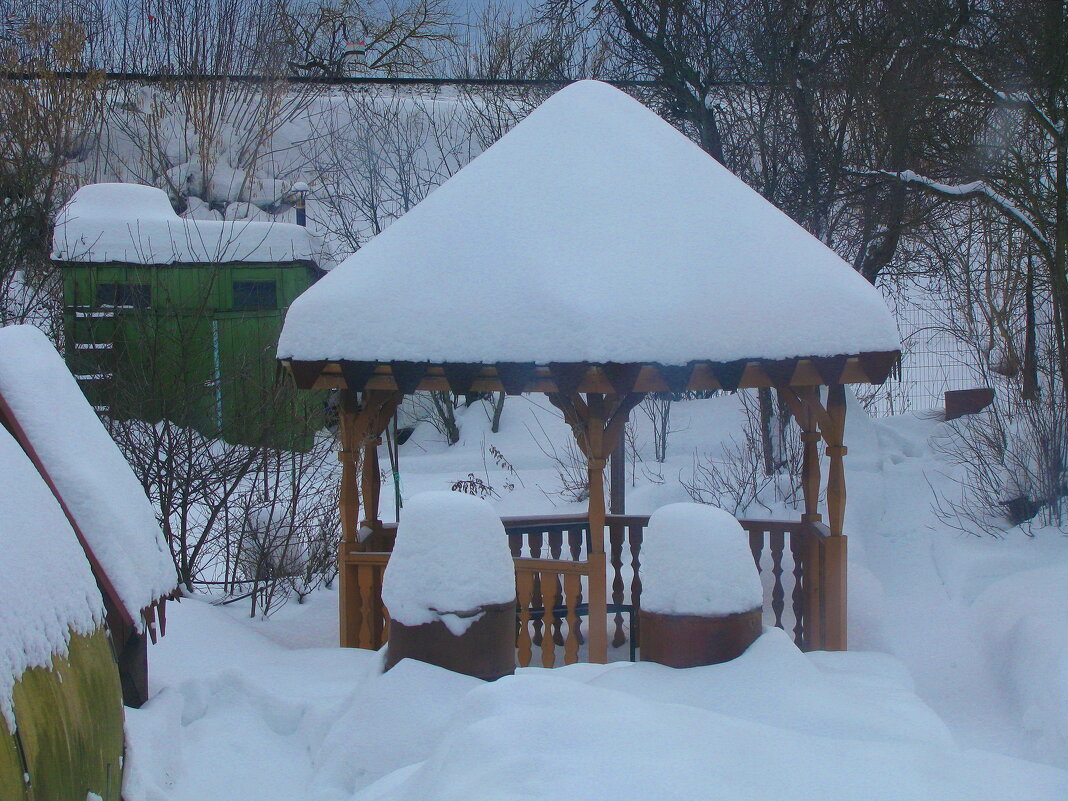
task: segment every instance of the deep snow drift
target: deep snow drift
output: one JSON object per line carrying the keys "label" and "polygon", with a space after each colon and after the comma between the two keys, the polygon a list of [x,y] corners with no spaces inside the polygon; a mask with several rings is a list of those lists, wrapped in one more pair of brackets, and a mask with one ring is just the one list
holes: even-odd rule
{"label": "deep snow drift", "polygon": [[266,801],[410,800],[599,799],[830,799],[947,800],[1061,799],[1068,791],[1068,773],[958,746],[943,724],[911,691],[908,676],[891,657],[861,653],[803,655],[777,630],[769,631],[737,661],[683,672],[651,664],[578,665],[550,670],[529,668],[491,684],[409,660],[380,675],[380,654],[357,650],[285,648],[242,626],[223,611],[189,600],[173,611],[169,636],[154,648],[156,696],[143,710],[128,710],[129,747],[125,796],[130,801],[202,801],[206,798]]}
{"label": "deep snow drift", "polygon": [[[846,799],[1061,799],[1068,796],[1068,775],[1051,767],[1009,759],[1006,754],[1068,768],[1067,716],[1068,549],[1060,531],[1011,532],[1003,542],[964,536],[943,527],[930,510],[931,485],[949,490],[948,466],[930,447],[948,427],[927,413],[871,421],[852,406],[847,423],[850,551],[850,653],[803,655],[774,630],[737,662],[690,671],[626,664],[526,670],[491,685],[409,661],[379,676],[380,655],[337,649],[336,593],[320,591],[305,605],[289,604],[267,621],[246,619],[247,609],[185,602],[171,612],[167,638],[151,650],[153,679],[160,692],[143,710],[129,712],[128,801],[335,799],[677,798]],[[571,435],[562,421],[537,398],[508,399],[500,433],[490,435],[488,411],[480,404],[460,410],[461,442],[451,448],[425,423],[401,449],[403,496],[448,486],[473,470],[498,491],[494,503],[503,514],[559,513],[579,508],[554,494],[560,481],[542,449]],[[666,464],[651,461],[649,423],[637,410],[635,444],[648,461],[636,464],[627,509],[640,514],[688,498],[678,479],[692,468],[694,451],[721,459],[742,418],[737,397],[675,403]],[[771,498],[751,516],[774,517],[788,514]],[[515,474],[486,455],[491,444],[507,459]],[[392,519],[388,478],[382,516]]]}

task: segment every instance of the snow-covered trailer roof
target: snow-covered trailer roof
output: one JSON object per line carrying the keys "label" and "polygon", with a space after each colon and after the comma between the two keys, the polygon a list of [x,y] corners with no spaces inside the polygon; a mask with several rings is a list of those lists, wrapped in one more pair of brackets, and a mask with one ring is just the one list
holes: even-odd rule
{"label": "snow-covered trailer roof", "polygon": [[258,221],[188,220],[175,213],[165,192],[159,188],[125,183],[101,183],[82,186],[58,215],[53,236],[52,259],[64,262],[117,262],[152,265],[203,263],[318,261],[315,240],[304,227],[295,224]]}
{"label": "snow-covered trailer roof", "polygon": [[[350,389],[565,390],[561,383],[587,391],[692,389],[788,383],[882,382],[900,350],[896,324],[878,292],[839,257],[641,103],[602,82],[583,81],[558,92],[423,201],[298,298],[288,311],[278,350],[301,386],[346,386]],[[632,368],[602,375],[613,364]],[[578,373],[580,365],[597,365],[602,369]]]}
{"label": "snow-covered trailer roof", "polygon": [[116,604],[126,620],[138,629],[153,622],[153,608],[157,601],[172,594],[177,584],[175,567],[152,507],[139,481],[91,407],[56,350],[42,332],[30,325],[0,327],[0,422],[9,429],[52,490],[82,544],[102,590]]}

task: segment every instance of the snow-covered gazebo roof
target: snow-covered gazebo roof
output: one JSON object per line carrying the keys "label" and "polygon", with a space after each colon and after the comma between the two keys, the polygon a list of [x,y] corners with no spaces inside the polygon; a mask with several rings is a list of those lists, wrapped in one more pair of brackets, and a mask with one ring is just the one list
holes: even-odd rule
{"label": "snow-covered gazebo roof", "polygon": [[152,265],[166,265],[176,263],[206,263],[318,261],[315,240],[304,227],[289,223],[247,220],[194,220],[182,218],[175,213],[165,192],[154,187],[122,183],[101,183],[82,186],[58,215],[53,236],[52,259],[63,262],[117,262]]}
{"label": "snow-covered gazebo roof", "polygon": [[[728,387],[795,382],[811,384],[884,380],[900,349],[896,326],[878,291],[838,256],[639,102],[604,83],[584,80],[557,93],[431,195],[297,299],[288,312],[277,350],[302,386],[346,386],[350,389],[494,389],[555,391],[562,373],[549,365],[632,366],[625,391]],[[571,371],[571,381],[595,392],[599,378]],[[774,366],[762,376],[752,362]]]}

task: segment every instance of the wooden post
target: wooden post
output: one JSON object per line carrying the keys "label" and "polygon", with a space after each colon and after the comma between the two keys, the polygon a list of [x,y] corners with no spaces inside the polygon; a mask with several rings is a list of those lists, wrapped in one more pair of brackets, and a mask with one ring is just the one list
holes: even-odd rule
{"label": "wooden post", "polygon": [[610,459],[610,490],[609,509],[611,514],[616,515],[625,514],[626,472],[626,436],[620,436],[613,450]]}
{"label": "wooden post", "polygon": [[375,532],[381,529],[381,521],[379,517],[381,490],[381,475],[378,457],[378,447],[381,443],[381,437],[373,437],[366,440],[363,447],[363,456],[361,476],[361,483],[364,513],[361,528],[366,527]]}
{"label": "wooden post", "polygon": [[629,413],[642,399],[644,393],[609,394],[588,393],[585,402],[577,392],[572,394],[549,393],[547,397],[560,410],[574,433],[579,448],[586,457],[589,485],[589,544],[587,558],[589,565],[589,662],[600,663],[607,662],[607,562],[604,543],[606,515],[603,476],[609,455],[621,437]]}
{"label": "wooden post", "polygon": [[606,561],[604,543],[605,517],[605,505],[603,475],[606,464],[604,442],[605,396],[595,393],[587,393],[588,418],[586,422],[588,450],[589,510],[589,547],[588,560],[590,564],[589,591],[589,662],[607,663],[607,594]]}
{"label": "wooden post", "polygon": [[843,458],[848,451],[843,444],[846,409],[845,386],[840,384],[828,386],[827,420],[823,430],[829,462],[827,492],[828,525],[831,536],[822,540],[820,564],[823,605],[822,633],[824,647],[828,650],[845,650],[847,646],[847,579],[846,575],[847,545],[843,531],[846,499],[846,488]]}
{"label": "wooden post", "polygon": [[[392,417],[403,396],[401,392],[383,391],[368,391],[363,394],[362,403],[357,404],[354,392],[342,390],[339,412],[342,472],[339,502],[342,526],[342,540],[339,551],[339,631],[341,647],[357,647],[375,638],[366,636],[367,624],[381,628],[373,608],[381,599],[368,598],[372,585],[358,581],[358,566],[348,563],[348,552],[366,550],[360,538],[359,497],[362,488],[365,524],[375,531],[382,529],[378,516],[381,482],[377,456],[377,447],[382,432]],[[363,459],[359,490],[357,486],[356,454],[362,451]],[[361,628],[365,635],[361,639]]]}
{"label": "wooden post", "polygon": [[821,481],[820,460],[818,447],[821,437],[812,404],[819,405],[819,387],[806,387],[799,393],[805,402],[801,414],[796,416],[801,432],[801,439],[803,444],[802,487],[805,510],[801,518],[803,522],[822,522],[822,517],[819,511],[819,498]]}
{"label": "wooden post", "polygon": [[342,466],[339,499],[342,534],[342,540],[339,546],[339,635],[341,647],[358,647],[358,635],[350,610],[356,609],[359,603],[358,591],[354,576],[346,558],[347,554],[357,543],[359,504],[356,468],[356,456],[359,448],[357,426],[359,410],[354,393],[348,390],[341,390],[339,408],[340,448],[338,456]]}
{"label": "wooden post", "polygon": [[[801,430],[803,453],[801,482],[805,509],[801,517],[802,523],[817,523],[823,521],[819,509],[819,499],[821,484],[819,445],[821,438],[816,411],[820,406],[820,390],[818,386],[797,388],[791,396],[791,389],[780,390],[780,395],[788,403]],[[803,562],[803,621],[804,631],[803,646],[809,650],[823,648],[821,621],[823,614],[821,607],[821,551],[820,538],[806,529],[800,551]]]}
{"label": "wooden post", "polygon": [[338,456],[342,466],[340,493],[340,511],[342,530],[342,542],[347,543],[356,543],[359,506],[359,495],[356,474],[356,458],[360,444],[356,441],[357,433],[358,406],[353,393],[348,390],[341,390],[339,408],[340,448]]}

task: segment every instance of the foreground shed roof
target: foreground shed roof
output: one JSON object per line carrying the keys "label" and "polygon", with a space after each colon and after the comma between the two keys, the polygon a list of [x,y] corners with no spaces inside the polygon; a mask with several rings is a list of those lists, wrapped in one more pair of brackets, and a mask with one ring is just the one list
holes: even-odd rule
{"label": "foreground shed roof", "polygon": [[600,82],[584,81],[560,91],[398,221],[298,298],[288,312],[277,356],[298,362],[535,363],[653,363],[682,366],[697,361],[776,360],[896,351],[899,347],[896,325],[877,291],[835,254],[656,115],[625,94]]}
{"label": "foreground shed roof", "polygon": [[170,551],[144,489],[47,337],[31,325],[0,327],[0,423],[9,428],[45,480],[50,483],[80,538],[104,591],[124,610],[132,623],[140,628],[142,611],[173,592],[178,583]]}
{"label": "foreground shed roof", "polygon": [[0,716],[0,729],[15,731],[12,690],[27,668],[49,666],[54,655],[66,655],[71,634],[89,635],[98,628],[104,619],[102,601],[88,562],[60,506],[31,461],[9,432],[0,424],[0,602]]}

